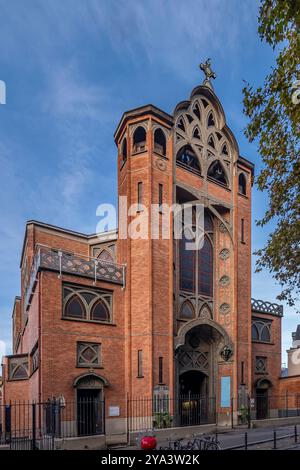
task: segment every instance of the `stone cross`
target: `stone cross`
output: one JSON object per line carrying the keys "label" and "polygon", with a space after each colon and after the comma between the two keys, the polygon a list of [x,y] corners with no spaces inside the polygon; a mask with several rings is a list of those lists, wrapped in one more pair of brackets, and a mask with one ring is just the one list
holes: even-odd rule
{"label": "stone cross", "polygon": [[211,67],[211,62],[209,57],[205,62],[200,64],[199,66],[200,68],[204,73],[205,74],[205,78],[203,84],[204,85],[211,87],[212,87],[212,84],[210,80],[216,78],[216,74],[213,71]]}

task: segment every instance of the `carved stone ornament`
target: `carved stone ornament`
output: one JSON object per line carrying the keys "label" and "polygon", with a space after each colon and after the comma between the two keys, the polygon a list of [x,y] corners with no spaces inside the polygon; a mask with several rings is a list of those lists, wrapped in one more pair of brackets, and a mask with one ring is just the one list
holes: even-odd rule
{"label": "carved stone ornament", "polygon": [[155,167],[161,171],[166,171],[167,167],[166,162],[161,158],[157,158],[155,162]]}
{"label": "carved stone ornament", "polygon": [[222,260],[225,260],[229,258],[230,254],[229,250],[227,248],[223,248],[220,252],[219,255]]}
{"label": "carved stone ornament", "polygon": [[221,304],[219,309],[221,314],[225,314],[229,312],[230,310],[230,305],[227,303],[223,303]]}
{"label": "carved stone ornament", "polygon": [[230,284],[230,280],[229,276],[225,275],[224,275],[220,278],[219,283],[222,287],[225,287],[229,285]]}
{"label": "carved stone ornament", "polygon": [[206,306],[202,308],[200,312],[200,317],[206,319],[212,319],[212,315],[210,309]]}
{"label": "carved stone ornament", "polygon": [[233,352],[231,348],[227,345],[225,345],[222,350],[221,349],[220,356],[221,356],[223,360],[227,362],[231,357],[233,354]]}

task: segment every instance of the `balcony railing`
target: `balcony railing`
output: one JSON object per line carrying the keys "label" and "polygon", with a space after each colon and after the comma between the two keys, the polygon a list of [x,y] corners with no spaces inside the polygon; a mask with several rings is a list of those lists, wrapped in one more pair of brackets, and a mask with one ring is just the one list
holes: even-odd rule
{"label": "balcony railing", "polygon": [[264,313],[271,314],[273,315],[282,317],[283,315],[283,306],[279,304],[252,298],[251,300],[251,304],[252,312]]}
{"label": "balcony railing", "polygon": [[58,272],[59,275],[66,274],[71,274],[92,279],[96,282],[98,280],[116,284],[125,287],[125,265],[121,265],[78,254],[71,253],[41,245],[37,247],[32,266],[28,283],[25,287],[24,306],[26,311],[29,307],[37,279],[37,273],[41,270],[48,270]]}

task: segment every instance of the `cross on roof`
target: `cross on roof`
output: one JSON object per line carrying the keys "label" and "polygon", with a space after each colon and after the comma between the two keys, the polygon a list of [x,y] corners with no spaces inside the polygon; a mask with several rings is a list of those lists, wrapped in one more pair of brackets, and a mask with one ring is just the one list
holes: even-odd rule
{"label": "cross on roof", "polygon": [[200,64],[199,66],[200,68],[204,73],[205,74],[205,78],[203,83],[204,85],[212,87],[211,79],[215,79],[216,78],[216,74],[215,73],[212,69],[211,66],[211,61],[209,57],[205,62]]}

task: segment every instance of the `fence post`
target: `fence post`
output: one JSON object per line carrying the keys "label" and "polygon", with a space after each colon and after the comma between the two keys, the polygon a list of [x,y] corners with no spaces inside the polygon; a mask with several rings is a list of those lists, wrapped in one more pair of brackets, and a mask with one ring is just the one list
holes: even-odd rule
{"label": "fence post", "polygon": [[273,438],[273,449],[276,450],[277,448],[277,435],[276,431],[274,431]]}
{"label": "fence post", "polygon": [[232,430],[234,427],[234,423],[233,410],[234,401],[232,400],[234,400],[232,396],[231,401],[231,426]]}
{"label": "fence post", "polygon": [[36,404],[34,403],[32,403],[32,441],[31,446],[32,450],[35,450],[36,448]]}
{"label": "fence post", "polygon": [[245,450],[248,450],[248,435],[246,431],[245,434]]}
{"label": "fence post", "polygon": [[106,435],[106,405],[105,396],[103,399],[103,406],[102,404],[103,408],[103,434]]}
{"label": "fence post", "polygon": [[248,417],[247,415],[248,421],[248,429],[252,428],[251,427],[251,404],[250,397],[248,394]]}
{"label": "fence post", "polygon": [[286,417],[290,416],[289,415],[288,404],[288,391],[286,391]]}
{"label": "fence post", "polygon": [[294,433],[295,443],[297,443],[297,436],[298,438],[297,433],[297,425],[295,425],[294,429]]}

